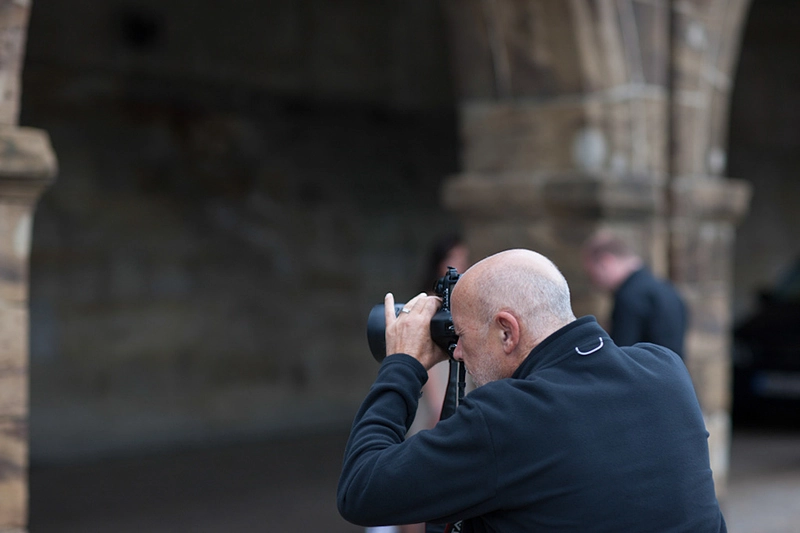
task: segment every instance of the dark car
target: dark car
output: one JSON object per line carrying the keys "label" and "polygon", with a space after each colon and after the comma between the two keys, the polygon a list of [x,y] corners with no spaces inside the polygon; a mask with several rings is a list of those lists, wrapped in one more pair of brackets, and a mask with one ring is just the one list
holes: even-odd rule
{"label": "dark car", "polygon": [[750,316],[735,325],[734,331],[733,370],[734,389],[733,400],[733,419],[744,422],[778,422],[783,424],[800,425],[800,262],[797,262],[773,290],[761,292],[758,309]]}

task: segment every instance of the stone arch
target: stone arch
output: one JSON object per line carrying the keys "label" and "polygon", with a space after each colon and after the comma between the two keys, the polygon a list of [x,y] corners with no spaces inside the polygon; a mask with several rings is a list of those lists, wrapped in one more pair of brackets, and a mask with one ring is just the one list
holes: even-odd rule
{"label": "stone arch", "polygon": [[[747,210],[748,190],[742,183],[722,178],[730,73],[736,61],[740,29],[750,1],[744,0],[445,0],[453,47],[452,63],[458,82],[463,153],[462,172],[445,187],[444,202],[462,218],[476,255],[508,246],[533,246],[552,256],[575,282],[576,307],[584,313],[602,309],[603,301],[582,284],[575,252],[583,238],[596,226],[612,226],[632,235],[660,272],[669,272],[691,299],[694,317],[689,361],[712,435],[712,458],[723,491],[727,453],[728,371],[726,330],[729,322],[730,255],[736,222]],[[16,266],[7,272],[24,272],[27,259],[25,232],[38,195],[54,178],[56,162],[45,133],[18,127],[19,80],[30,1],[4,2],[0,8],[0,34],[5,42],[3,64],[6,91],[0,97],[0,128],[10,150],[0,156],[0,220],[4,221],[0,256]],[[0,331],[0,343],[13,347],[0,366],[0,379],[10,382],[0,399],[0,492],[12,495],[0,501],[0,529],[24,530],[26,507],[26,313],[27,281],[20,275],[0,280],[11,327]]]}
{"label": "stone arch", "polygon": [[743,21],[750,1],[572,0],[568,2],[541,0],[470,0],[461,13],[451,1],[448,10],[459,87],[463,172],[445,186],[445,203],[464,220],[471,246],[481,255],[512,246],[531,246],[554,258],[573,285],[575,311],[603,316],[608,303],[584,282],[578,249],[593,229],[607,226],[629,236],[658,273],[670,276],[688,299],[691,315],[687,360],[709,428],[712,463],[721,495],[724,491],[727,468],[730,397],[729,353],[731,258],[735,225],[748,209],[749,187],[742,181],[723,178],[728,101]]}

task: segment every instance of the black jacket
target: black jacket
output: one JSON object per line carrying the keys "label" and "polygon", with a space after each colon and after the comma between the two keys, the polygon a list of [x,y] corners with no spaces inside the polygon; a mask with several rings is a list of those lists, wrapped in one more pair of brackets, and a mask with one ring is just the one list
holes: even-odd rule
{"label": "black jacket", "polygon": [[656,278],[647,268],[643,267],[630,275],[615,292],[610,332],[613,340],[620,346],[630,346],[638,342],[647,342],[662,345],[684,357],[684,341],[687,325],[687,312],[686,307],[678,291],[667,281]]}
{"label": "black jacket", "polygon": [[592,317],[584,317],[559,330],[535,348],[511,378],[492,382],[469,393],[454,415],[404,441],[404,436],[413,419],[422,385],[427,377],[424,367],[405,353],[385,358],[375,382],[357,415],[346,450],[338,492],[338,506],[343,518],[361,525],[401,524],[426,521],[447,522],[464,519],[468,531],[512,532],[718,532],[727,531],[715,494],[709,460],[706,430],[688,372],[679,358],[671,351],[651,344],[619,349]]}

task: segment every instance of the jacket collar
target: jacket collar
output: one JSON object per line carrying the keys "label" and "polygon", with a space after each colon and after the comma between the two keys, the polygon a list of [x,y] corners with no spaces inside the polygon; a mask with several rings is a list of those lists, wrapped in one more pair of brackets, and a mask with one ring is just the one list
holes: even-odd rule
{"label": "jacket collar", "polygon": [[600,345],[601,339],[603,343],[610,344],[610,337],[599,325],[594,316],[588,315],[576,320],[561,328],[546,338],[533,349],[513,374],[511,378],[521,378],[534,372],[553,365],[568,357],[576,355],[576,348],[585,354]]}

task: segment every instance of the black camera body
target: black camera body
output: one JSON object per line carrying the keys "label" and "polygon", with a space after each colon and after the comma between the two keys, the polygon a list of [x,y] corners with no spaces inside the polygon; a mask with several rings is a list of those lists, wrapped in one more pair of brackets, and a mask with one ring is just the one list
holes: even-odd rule
{"label": "black camera body", "polygon": [[[450,303],[452,291],[460,276],[456,269],[448,266],[448,272],[434,283],[434,293],[442,299],[442,306],[432,318],[430,324],[430,333],[432,340],[452,357],[458,340],[453,324]],[[386,356],[385,332],[386,327],[383,303],[373,307],[368,317],[367,330],[368,343],[373,357],[380,363]],[[395,303],[395,315],[398,315],[404,304]]]}

